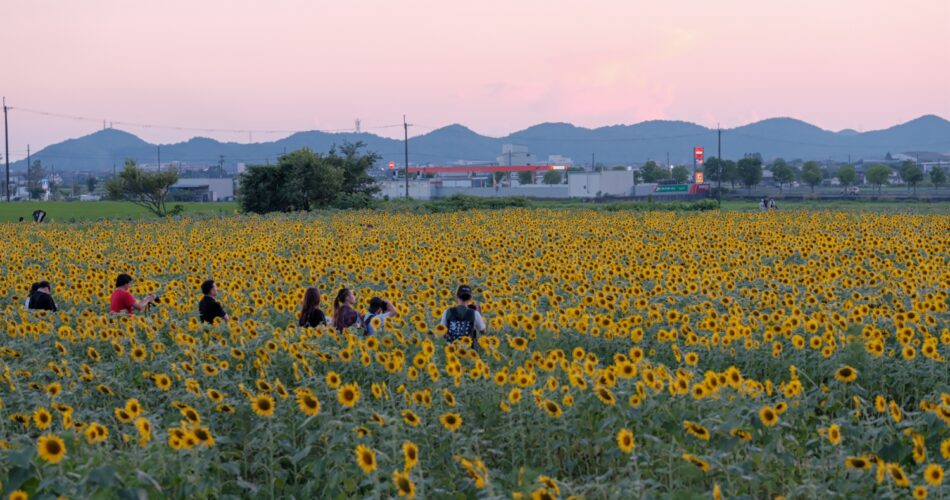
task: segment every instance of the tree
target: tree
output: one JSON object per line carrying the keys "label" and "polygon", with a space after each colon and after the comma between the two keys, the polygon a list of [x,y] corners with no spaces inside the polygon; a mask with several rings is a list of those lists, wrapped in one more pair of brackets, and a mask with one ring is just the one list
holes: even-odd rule
{"label": "tree", "polygon": [[778,183],[781,192],[783,184],[789,184],[795,180],[796,176],[795,170],[789,166],[781,157],[772,162],[771,169],[774,181]]}
{"label": "tree", "polygon": [[647,162],[640,168],[640,172],[645,183],[653,183],[659,180],[669,178],[669,171],[662,167],[652,160]]}
{"label": "tree", "polygon": [[877,185],[879,190],[879,196],[881,192],[881,186],[887,183],[888,179],[891,174],[891,169],[886,165],[880,164],[876,164],[869,167],[865,173],[865,179],[873,185]]}
{"label": "tree", "polygon": [[671,174],[672,179],[677,183],[680,184],[686,183],[689,179],[690,173],[689,169],[686,166],[678,165],[673,167]]}
{"label": "tree", "polygon": [[721,170],[722,163],[719,158],[715,157],[707,158],[704,164],[704,168],[705,176],[707,181],[717,182],[720,180]]}
{"label": "tree", "polygon": [[28,167],[27,176],[27,186],[29,193],[31,199],[39,199],[44,192],[41,182],[44,176],[44,171],[41,162],[41,160],[37,159]]}
{"label": "tree", "polygon": [[90,194],[94,192],[96,187],[98,183],[98,179],[94,176],[91,175],[86,178],[86,185],[87,189]]}
{"label": "tree", "polygon": [[723,173],[723,180],[729,182],[734,190],[736,183],[739,179],[738,167],[736,162],[731,160],[725,160],[722,167]]}
{"label": "tree", "polygon": [[920,183],[924,178],[924,174],[920,166],[914,162],[907,160],[902,163],[899,172],[901,177],[904,182],[913,188],[915,195],[916,193],[916,185]]}
{"label": "tree", "polygon": [[929,174],[931,181],[934,185],[936,191],[942,184],[946,183],[947,177],[946,171],[940,166],[938,165],[932,168]]}
{"label": "tree", "polygon": [[560,171],[552,170],[545,172],[542,182],[545,184],[551,185],[560,184],[562,179]]}
{"label": "tree", "polygon": [[843,165],[837,169],[835,175],[839,180],[842,185],[847,187],[855,183],[857,178],[857,174],[855,168],[851,165]]}
{"label": "tree", "polygon": [[332,206],[343,208],[357,208],[369,206],[372,201],[372,195],[380,190],[367,172],[380,157],[374,153],[361,153],[362,143],[346,144],[339,148],[333,147],[328,154],[322,155],[305,148],[280,156],[276,166],[252,166],[240,177],[242,211],[264,213],[274,211],[310,210]]}
{"label": "tree", "polygon": [[534,172],[530,171],[522,171],[518,173],[518,177],[519,183],[524,185],[528,184],[532,184],[534,179]]}
{"label": "tree", "polygon": [[823,181],[823,174],[820,165],[814,161],[808,161],[803,165],[801,173],[801,180],[811,187],[811,192],[814,192],[814,188]]}
{"label": "tree", "polygon": [[756,185],[761,181],[763,174],[761,159],[754,157],[747,157],[738,161],[737,166],[737,173],[743,184],[751,191],[752,186]]}
{"label": "tree", "polygon": [[139,168],[133,160],[126,160],[124,170],[106,183],[106,191],[111,199],[122,200],[127,200],[137,205],[145,207],[157,216],[162,217],[168,214],[166,206],[166,200],[170,187],[178,181],[178,173],[173,169],[162,171],[150,172]]}

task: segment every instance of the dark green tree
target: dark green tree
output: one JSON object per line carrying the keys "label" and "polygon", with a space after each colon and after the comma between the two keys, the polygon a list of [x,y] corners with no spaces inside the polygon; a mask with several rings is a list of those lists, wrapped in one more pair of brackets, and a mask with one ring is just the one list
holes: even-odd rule
{"label": "dark green tree", "polygon": [[519,183],[524,185],[527,184],[532,184],[534,179],[534,172],[530,171],[522,171],[518,173],[518,177]]}
{"label": "dark green tree", "polygon": [[146,208],[159,217],[163,217],[169,213],[166,206],[166,201],[170,189],[178,180],[178,174],[173,168],[162,171],[146,171],[137,166],[134,160],[125,161],[125,167],[119,174],[108,181],[105,187],[109,198],[116,200],[125,200]]}
{"label": "dark green tree", "polygon": [[920,166],[915,162],[907,160],[902,163],[899,170],[899,174],[904,183],[913,188],[914,194],[916,194],[916,187],[924,178],[924,173]]}
{"label": "dark green tree", "polygon": [[935,188],[936,191],[940,186],[946,183],[947,179],[947,174],[943,167],[938,165],[931,168],[929,173],[929,177]]}
{"label": "dark green tree", "polygon": [[42,188],[41,182],[44,176],[44,170],[41,163],[41,160],[37,159],[28,167],[27,176],[27,188],[31,199],[39,199],[44,192]]}
{"label": "dark green tree", "polygon": [[881,185],[888,183],[888,179],[891,174],[891,170],[887,165],[881,164],[876,164],[869,167],[865,173],[865,178],[869,184],[878,185],[879,195],[881,194]]}
{"label": "dark green tree", "polygon": [[98,178],[93,175],[87,176],[85,181],[86,183],[87,190],[89,193],[93,193],[98,184]]}
{"label": "dark green tree", "polygon": [[778,183],[781,192],[782,188],[784,184],[789,184],[796,179],[796,171],[786,163],[784,159],[779,158],[772,162],[771,169],[774,181]]}
{"label": "dark green tree", "polygon": [[554,170],[550,170],[545,172],[542,183],[551,185],[560,184],[562,179],[561,172]]}
{"label": "dark green tree", "polygon": [[855,168],[851,165],[843,165],[837,169],[835,175],[838,179],[841,184],[846,187],[854,184],[857,178],[857,174]]}
{"label": "dark green tree", "polygon": [[819,185],[823,179],[822,169],[818,163],[814,161],[808,161],[802,166],[801,177],[802,181],[810,187],[813,193],[815,186]]}
{"label": "dark green tree", "polygon": [[761,181],[763,174],[762,163],[760,159],[756,157],[747,157],[738,161],[737,166],[737,174],[744,186],[751,191],[751,188],[756,185]]}
{"label": "dark green tree", "polygon": [[663,179],[669,178],[670,174],[668,170],[660,166],[655,162],[651,160],[646,162],[640,169],[640,172],[644,183],[653,183]]}
{"label": "dark green tree", "polygon": [[690,174],[690,170],[686,166],[678,165],[674,166],[671,172],[671,178],[677,183],[681,184],[685,183],[689,180]]}

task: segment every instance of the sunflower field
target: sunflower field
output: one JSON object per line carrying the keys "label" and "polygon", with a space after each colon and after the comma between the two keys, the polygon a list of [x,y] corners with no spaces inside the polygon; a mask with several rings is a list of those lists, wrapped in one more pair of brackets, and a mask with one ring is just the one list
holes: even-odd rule
{"label": "sunflower field", "polygon": [[[246,497],[317,498],[391,497],[426,498],[947,498],[945,471],[950,465],[950,216],[802,211],[763,213],[642,213],[509,209],[428,215],[355,212],[32,225],[3,223],[0,326],[0,484],[3,498],[229,498]],[[374,295],[393,301],[399,313],[376,334],[297,326],[297,312],[308,285],[322,290],[324,313],[340,287],[352,288],[362,311]],[[439,319],[462,283],[471,285],[489,328],[476,345],[444,342]],[[133,295],[160,293],[162,302],[135,316],[109,316],[108,301],[117,273],[133,275]],[[230,321],[208,325],[198,323],[199,284],[215,278]],[[27,311],[23,304],[31,282],[49,279],[59,312]]]}

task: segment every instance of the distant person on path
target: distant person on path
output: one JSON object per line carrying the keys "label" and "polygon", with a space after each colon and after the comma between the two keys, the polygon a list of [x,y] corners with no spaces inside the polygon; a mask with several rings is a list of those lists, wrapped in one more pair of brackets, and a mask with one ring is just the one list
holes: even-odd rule
{"label": "distant person on path", "polygon": [[457,304],[443,313],[440,324],[446,327],[445,340],[450,343],[465,337],[471,337],[473,348],[477,349],[477,336],[479,332],[484,333],[486,329],[486,325],[480,313],[480,306],[472,300],[472,291],[468,285],[460,285],[456,293]]}
{"label": "distant person on path", "polygon": [[767,198],[763,196],[760,200],[760,201],[758,206],[760,211],[766,211],[768,208],[767,202]]}
{"label": "distant person on path", "polygon": [[150,294],[138,301],[129,291],[133,280],[130,275],[124,273],[117,276],[115,284],[115,289],[110,298],[110,312],[114,314],[122,313],[133,314],[135,310],[141,311],[146,309],[149,304],[155,301],[156,295]]}
{"label": "distant person on path", "polygon": [[333,325],[340,333],[346,328],[356,325],[361,328],[363,327],[360,315],[353,307],[355,304],[355,296],[353,292],[347,288],[342,288],[338,293],[333,304]]}
{"label": "distant person on path", "polygon": [[58,311],[57,307],[51,295],[50,288],[51,286],[49,282],[44,280],[35,284],[35,291],[32,292],[28,300],[28,309],[33,310],[37,310]]}
{"label": "distant person on path", "polygon": [[768,198],[768,209],[771,210],[775,210],[776,208],[775,200],[771,198]]}
{"label": "distant person on path", "polygon": [[308,287],[304,295],[302,307],[298,319],[299,326],[306,327],[316,327],[328,324],[326,317],[320,308],[321,300],[321,295],[319,289],[315,287]]}
{"label": "distant person on path", "polygon": [[214,280],[209,279],[204,281],[201,285],[201,289],[203,296],[199,303],[199,308],[200,320],[203,322],[213,324],[216,318],[221,318],[225,321],[228,321],[229,317],[216,299],[218,294],[218,290]]}
{"label": "distant person on path", "polygon": [[372,322],[374,318],[379,319],[379,331],[385,326],[385,320],[390,317],[396,317],[398,313],[391,301],[385,300],[378,297],[374,297],[370,300],[369,307],[369,312],[363,318],[363,323],[365,327],[367,335],[376,335],[377,329],[373,326]]}

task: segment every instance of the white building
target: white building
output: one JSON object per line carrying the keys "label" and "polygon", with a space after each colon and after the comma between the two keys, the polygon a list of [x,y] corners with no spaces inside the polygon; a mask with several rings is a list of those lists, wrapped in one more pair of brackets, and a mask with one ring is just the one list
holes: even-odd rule
{"label": "white building", "polygon": [[211,202],[216,201],[226,201],[234,199],[234,178],[181,178],[178,182],[171,187],[171,191],[183,191],[190,192],[193,196],[195,201]]}

